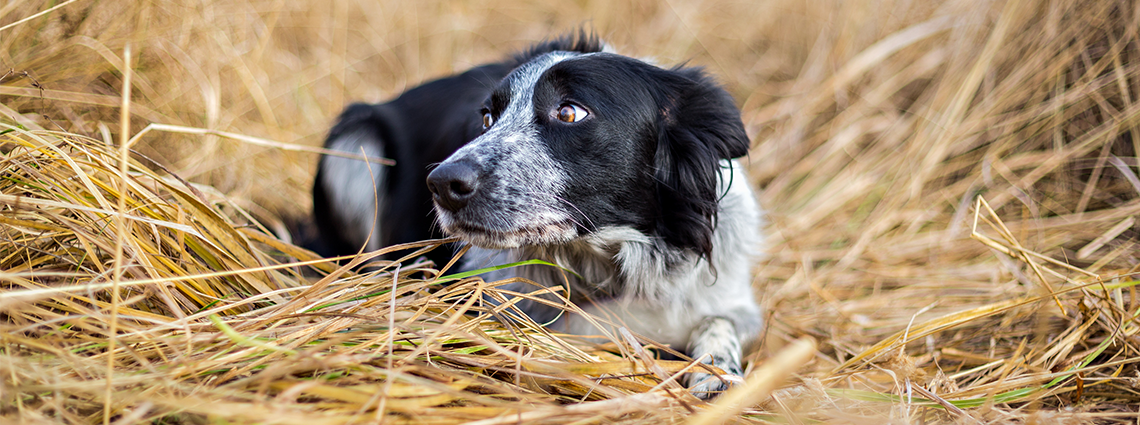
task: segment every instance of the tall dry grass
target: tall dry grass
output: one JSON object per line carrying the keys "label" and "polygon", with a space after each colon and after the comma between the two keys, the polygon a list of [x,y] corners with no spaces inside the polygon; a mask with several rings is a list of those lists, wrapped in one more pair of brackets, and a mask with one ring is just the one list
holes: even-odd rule
{"label": "tall dry grass", "polygon": [[[287,423],[442,422],[701,422],[718,413],[749,422],[838,423],[1136,423],[1140,401],[1135,248],[1140,191],[1138,122],[1140,11],[1129,1],[634,2],[246,2],[10,2],[0,9],[0,94],[0,192],[0,340],[0,418],[17,423]],[[744,390],[711,407],[689,398],[666,378],[688,366],[640,357],[640,342],[622,340],[602,348],[544,333],[536,323],[504,326],[488,319],[506,313],[467,303],[466,294],[497,291],[495,284],[435,271],[443,265],[386,265],[364,275],[337,268],[265,235],[282,220],[304,214],[316,155],[279,144],[317,146],[335,114],[349,100],[381,100],[426,79],[464,69],[585,22],[627,54],[706,66],[736,96],[755,142],[747,161],[771,217],[769,255],[757,268],[756,289],[768,310],[768,328],[750,356],[754,372]],[[119,130],[124,79],[131,75],[128,134]],[[120,172],[119,141],[137,136],[127,174]],[[795,377],[769,397],[760,397],[794,369]],[[808,336],[819,342],[814,350],[790,342]],[[124,70],[124,49],[129,43],[133,66]],[[175,125],[210,131],[171,131]]]}

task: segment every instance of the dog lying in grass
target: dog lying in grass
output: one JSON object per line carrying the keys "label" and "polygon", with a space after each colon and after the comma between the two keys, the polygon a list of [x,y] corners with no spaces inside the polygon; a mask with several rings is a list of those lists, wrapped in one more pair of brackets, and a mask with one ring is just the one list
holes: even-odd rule
{"label": "dog lying in grass", "polygon": [[[579,34],[541,43],[511,58],[423,84],[384,104],[353,104],[344,111],[326,141],[327,149],[396,160],[393,167],[380,167],[357,160],[331,156],[322,157],[314,186],[314,215],[325,254],[346,254],[451,234],[472,247],[460,264],[465,270],[538,258],[576,272],[572,275],[550,266],[524,266],[486,274],[487,280],[519,276],[545,287],[563,287],[577,306],[611,324],[599,327],[582,315],[563,313],[557,298],[549,294],[517,301],[518,310],[556,330],[581,335],[613,334],[617,325],[740,376],[742,344],[758,334],[763,322],[751,288],[752,257],[762,239],[759,230],[762,216],[736,158],[746,155],[750,144],[731,96],[700,69],[688,67],[665,68],[607,51],[594,35]],[[685,379],[694,394],[705,399],[724,389],[727,381],[698,371]],[[520,282],[506,288],[522,294],[537,289]],[[445,252],[433,258],[440,263],[449,259]]]}

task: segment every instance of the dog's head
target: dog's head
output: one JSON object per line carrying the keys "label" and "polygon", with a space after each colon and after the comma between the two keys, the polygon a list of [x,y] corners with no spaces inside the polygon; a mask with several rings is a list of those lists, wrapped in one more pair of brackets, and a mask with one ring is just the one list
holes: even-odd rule
{"label": "dog's head", "polygon": [[709,255],[717,209],[717,180],[722,160],[746,155],[749,143],[732,97],[697,68],[663,69],[635,59],[614,54],[556,51],[542,54],[520,65],[494,89],[481,112],[484,133],[440,164],[428,177],[439,221],[444,230],[478,246],[496,248],[561,244],[606,227],[629,227],[677,248]]}

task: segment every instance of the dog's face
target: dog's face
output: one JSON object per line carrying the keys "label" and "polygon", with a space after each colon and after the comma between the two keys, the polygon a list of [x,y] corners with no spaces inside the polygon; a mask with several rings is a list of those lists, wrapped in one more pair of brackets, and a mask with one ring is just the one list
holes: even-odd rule
{"label": "dog's face", "polygon": [[732,98],[695,68],[663,69],[627,57],[606,53],[555,52],[539,56],[515,69],[493,92],[481,112],[485,132],[439,165],[428,177],[439,221],[444,230],[480,247],[493,248],[561,244],[606,227],[629,227],[683,249],[708,254],[716,208],[716,178],[719,161],[744,155],[749,144]]}

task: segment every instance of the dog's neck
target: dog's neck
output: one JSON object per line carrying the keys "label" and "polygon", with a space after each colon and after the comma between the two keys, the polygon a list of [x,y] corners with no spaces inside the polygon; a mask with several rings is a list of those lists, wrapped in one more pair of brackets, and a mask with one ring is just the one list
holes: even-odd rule
{"label": "dog's neck", "polygon": [[590,300],[598,301],[612,298],[669,300],[678,296],[680,291],[669,284],[677,280],[677,270],[691,269],[693,261],[699,261],[696,254],[681,252],[659,246],[663,242],[629,227],[604,228],[566,244],[539,246],[525,246],[518,250],[519,258],[535,258],[547,261],[574,272],[578,276],[553,267],[527,267],[521,275],[538,283],[546,285],[558,285],[569,283],[571,300],[575,302]]}

